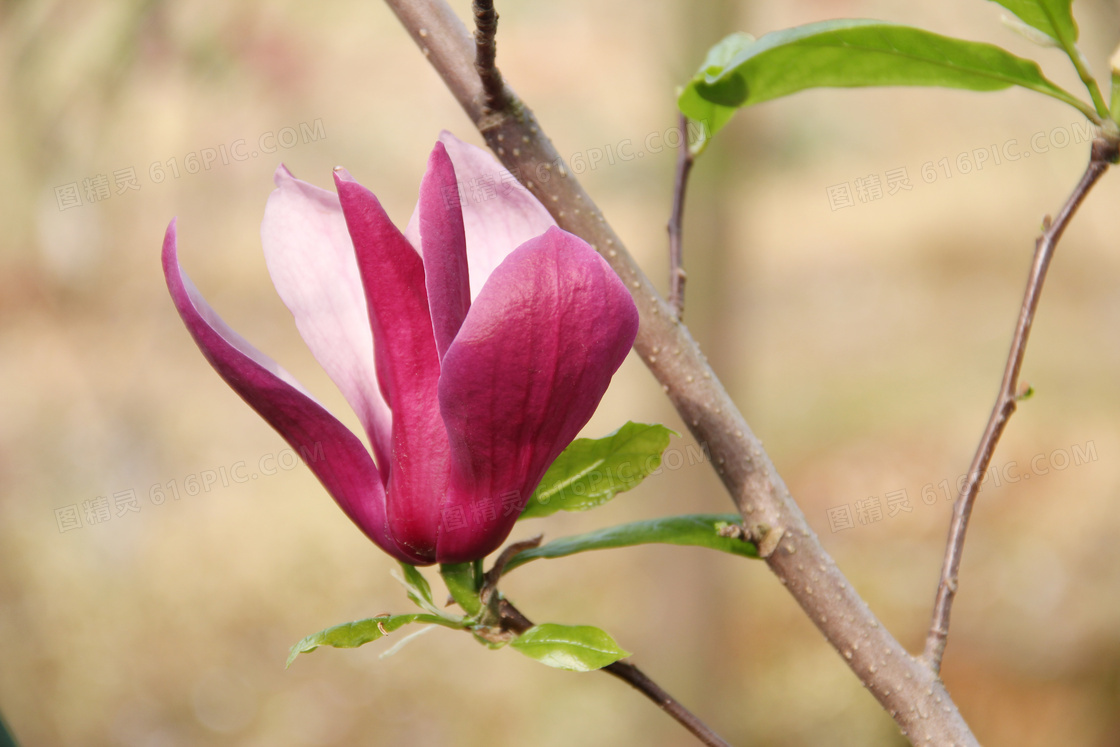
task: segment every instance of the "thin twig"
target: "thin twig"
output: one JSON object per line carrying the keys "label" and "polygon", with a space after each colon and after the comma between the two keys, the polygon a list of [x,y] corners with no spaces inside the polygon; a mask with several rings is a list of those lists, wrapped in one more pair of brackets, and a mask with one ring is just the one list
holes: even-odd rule
{"label": "thin twig", "polygon": [[543,539],[544,534],[539,534],[529,539],[512,543],[501,552],[491,569],[484,574],[479,594],[483,604],[488,604],[493,593],[496,589],[497,585],[505,570],[506,565],[517,555],[523,551],[539,547]]}
{"label": "thin twig", "polygon": [[1091,157],[1086,171],[1054,221],[1044,223],[1044,231],[1037,240],[1034,257],[1011,346],[996,401],[970,466],[967,480],[955,502],[935,604],[922,658],[935,673],[939,673],[948,635],[951,609],[958,587],[958,575],[968,524],[981,481],[989,466],[995,449],[1020,396],[1018,380],[1031,328],[1047,272],[1058,242],[1080,204],[1117,155],[1117,142],[1098,137],[1093,143]]}
{"label": "thin twig", "polygon": [[[669,694],[637,667],[625,661],[617,661],[601,669],[628,683],[648,698],[696,737],[700,742],[711,747],[731,747],[728,743],[720,737],[700,719]],[[502,597],[499,606],[499,612],[502,628],[520,635],[532,627],[533,623],[510,602]]]}
{"label": "thin twig", "polygon": [[656,704],[701,741],[702,743],[711,747],[729,747],[728,743],[718,736],[702,721],[689,711],[666,692],[637,667],[625,661],[617,661],[602,669],[628,683]]}
{"label": "thin twig", "polygon": [[487,108],[496,111],[503,109],[507,104],[502,77],[496,66],[496,34],[499,16],[494,7],[493,0],[474,0],[472,7],[476,24],[475,41],[476,49],[475,66],[481,81]]}
{"label": "thin twig", "polygon": [[640,325],[634,348],[660,384],[698,442],[708,444],[712,464],[742,516],[745,528],[784,529],[779,545],[765,562],[867,689],[898,724],[903,734],[916,743],[978,747],[978,743],[940,679],[923,663],[910,655],[879,621],[821,545],[765,451],[684,325],[676,322],[673,313],[574,176],[556,165],[563,162],[529,108],[506,87],[512,101],[503,112],[485,109],[470,36],[444,0],[385,0],[501,161],[546,206],[560,227],[581,237],[597,249],[628,286],[640,314]]}
{"label": "thin twig", "polygon": [[[475,630],[486,638],[496,641],[507,641],[514,635],[521,635],[535,625],[498,591],[498,585],[507,564],[519,553],[539,546],[544,535],[538,535],[530,539],[510,544],[502,551],[491,569],[484,575],[479,594],[481,601],[487,609],[482,618],[482,624],[487,632]],[[681,724],[703,743],[712,747],[728,747],[727,743],[723,740],[702,721],[676,700],[634,665],[619,661],[606,666],[603,670],[629,683]]]}
{"label": "thin twig", "polygon": [[684,298],[684,287],[687,277],[683,265],[682,240],[684,204],[688,181],[694,159],[685,135],[688,123],[687,117],[682,113],[679,117],[679,124],[681,135],[676,164],[672,210],[668,224],[670,265],[670,284],[669,305],[673,308],[678,319],[683,318]]}

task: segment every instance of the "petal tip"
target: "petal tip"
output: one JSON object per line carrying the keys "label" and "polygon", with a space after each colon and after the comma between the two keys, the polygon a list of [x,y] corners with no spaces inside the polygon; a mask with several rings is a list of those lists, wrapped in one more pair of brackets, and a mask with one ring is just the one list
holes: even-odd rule
{"label": "petal tip", "polygon": [[333,170],[333,176],[337,186],[338,185],[344,182],[354,183],[356,181],[348,170],[342,166],[336,166]]}
{"label": "petal tip", "polygon": [[165,268],[173,258],[177,264],[176,252],[177,238],[177,216],[172,218],[167,227],[164,238],[162,250],[162,256]]}
{"label": "petal tip", "polygon": [[284,163],[280,163],[274,173],[274,182],[279,188],[284,181],[296,179],[294,176]]}

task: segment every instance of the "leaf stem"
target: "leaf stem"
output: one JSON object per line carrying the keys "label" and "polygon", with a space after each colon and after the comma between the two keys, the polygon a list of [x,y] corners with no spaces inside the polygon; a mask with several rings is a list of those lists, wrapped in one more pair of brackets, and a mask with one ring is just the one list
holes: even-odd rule
{"label": "leaf stem", "polygon": [[996,401],[968,471],[968,478],[954,505],[944,559],[930,626],[922,658],[935,674],[939,672],[948,637],[951,608],[958,588],[959,570],[968,524],[981,481],[989,466],[995,449],[1009,419],[1016,409],[1018,398],[1018,380],[1030,332],[1045,278],[1057,244],[1079,206],[1094,185],[1117,158],[1118,144],[1116,140],[1099,137],[1093,141],[1091,157],[1086,171],[1054,221],[1046,223],[1044,233],[1037,239],[1035,253],[999,391]]}
{"label": "leaf stem", "polygon": [[1110,118],[1109,108],[1104,99],[1098,83],[1089,69],[1087,60],[1076,45],[1064,48],[1090,95],[1097,113],[1101,119],[1095,122],[1099,123]]}
{"label": "leaf stem", "polygon": [[[1077,109],[1085,115],[1090,121],[1099,126],[1108,118],[1107,106],[1102,116],[1094,108],[1084,101],[1063,90],[1055,91],[1039,87],[1025,86],[1023,87],[1052,97]],[[1100,97],[1099,89],[1094,97],[1094,101]],[[1091,89],[1089,94],[1094,95]],[[1096,85],[1094,80],[1092,85]]]}

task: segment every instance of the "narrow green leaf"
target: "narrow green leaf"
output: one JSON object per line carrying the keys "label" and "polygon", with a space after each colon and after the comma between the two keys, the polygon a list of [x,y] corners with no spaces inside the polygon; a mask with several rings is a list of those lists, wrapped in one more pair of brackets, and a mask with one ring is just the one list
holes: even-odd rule
{"label": "narrow green leaf", "polygon": [[1092,75],[1086,60],[1076,45],[1079,33],[1078,28],[1072,13],[1072,0],[992,0],[1010,11],[1028,26],[1041,32],[1064,50],[1076,69],[1082,81],[1092,98],[1098,114],[1104,117],[1108,117],[1108,108],[1105,104],[1098,83]]}
{"label": "narrow green leaf", "polygon": [[[690,149],[694,156],[702,153],[711,139],[712,134],[722,128],[733,115],[741,97],[741,91],[731,90],[739,84],[737,79],[729,84],[729,88],[721,97],[718,91],[713,91],[713,96],[717,99],[729,100],[726,105],[703,101],[703,110],[698,106],[692,118],[703,123],[698,139],[690,143]],[[709,50],[700,71],[704,75],[713,78],[717,78],[732,59],[756,41],[754,37],[742,32],[734,32],[723,39]]]}
{"label": "narrow green leaf", "polygon": [[376,640],[395,631],[407,624],[415,622],[440,625],[455,629],[463,629],[463,625],[453,620],[436,615],[421,613],[411,613],[396,615],[383,615],[358,621],[337,625],[306,637],[292,647],[286,664],[287,668],[302,653],[308,653],[323,645],[339,648],[355,648]]}
{"label": "narrow green leaf", "polygon": [[1120,122],[1120,46],[1114,52],[1110,60],[1111,75],[1110,108],[1110,115],[1113,122]]}
{"label": "narrow green leaf", "polygon": [[701,69],[706,74],[710,76],[718,76],[736,56],[742,52],[756,41],[755,37],[744,32],[733,32],[709,49]]}
{"label": "narrow green leaf", "polygon": [[1006,8],[1025,23],[1052,38],[1064,47],[1068,44],[1072,46],[1078,39],[1078,29],[1072,14],[1072,0],[990,0]]}
{"label": "narrow green leaf", "polygon": [[541,624],[531,628],[510,643],[511,647],[523,654],[548,666],[567,670],[584,672],[600,669],[631,654],[621,649],[611,636],[601,629],[591,626],[569,626],[554,624]]}
{"label": "narrow green leaf", "polygon": [[1046,94],[1077,108],[1095,121],[1099,119],[1094,109],[1045,78],[1035,62],[1018,57],[994,45],[947,37],[911,27],[867,20],[841,20],[816,23],[769,33],[744,46],[713,75],[702,68],[684,90],[677,102],[682,112],[692,120],[705,121],[714,135],[737,109],[817,87],[936,86],[981,91],[1001,90],[1015,85]]}
{"label": "narrow green leaf", "polygon": [[429,582],[415,566],[401,561],[400,565],[404,575],[403,584],[410,599],[418,606],[430,612],[437,612]]}
{"label": "narrow green leaf", "polygon": [[661,458],[674,432],[662,425],[628,422],[611,434],[601,439],[578,439],[572,442],[549,468],[519,518],[534,518],[550,515],[560,510],[572,511],[587,510],[607,502],[617,494],[631,489],[660,467]]}
{"label": "narrow green leaf", "polygon": [[1060,45],[1057,40],[1043,32],[1013,16],[1004,14],[1001,19],[1004,25],[1033,43],[1045,48],[1056,48]]}
{"label": "narrow green leaf", "polygon": [[552,559],[589,551],[656,543],[704,547],[747,557],[757,558],[758,550],[754,543],[720,533],[721,528],[741,522],[739,514],[693,514],[629,523],[574,536],[558,539],[536,548],[524,551],[515,556],[506,567],[507,572],[528,562],[539,559]]}
{"label": "narrow green leaf", "polygon": [[461,563],[457,564],[441,564],[440,573],[452,597],[469,616],[474,617],[481,613],[482,605],[479,596],[479,588],[480,580],[475,573],[475,565],[471,563]]}
{"label": "narrow green leaf", "polygon": [[0,716],[0,747],[17,747],[17,743],[9,730],[6,726],[2,716]]}
{"label": "narrow green leaf", "polygon": [[1117,72],[1113,71],[1111,75],[1110,114],[1113,121],[1120,122],[1120,76]]}

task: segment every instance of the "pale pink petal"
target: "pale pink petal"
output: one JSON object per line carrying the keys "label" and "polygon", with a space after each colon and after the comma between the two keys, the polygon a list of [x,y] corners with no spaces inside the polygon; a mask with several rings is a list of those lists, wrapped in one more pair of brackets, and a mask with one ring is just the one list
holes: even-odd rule
{"label": "pale pink petal", "polygon": [[487,151],[459,140],[445,130],[440,137],[455,168],[456,179],[462,196],[462,207],[469,261],[471,298],[476,298],[490,275],[511,252],[526,241],[542,234],[556,223],[541,203],[524,187]]}
{"label": "pale pink petal", "polygon": [[395,540],[418,556],[434,560],[439,520],[439,503],[446,491],[448,476],[448,445],[437,397],[440,366],[425,289],[424,267],[421,258],[387,216],[375,196],[343,172],[336,169],[335,180],[365,290],[376,353],[377,372],[383,395],[393,414],[387,513]]}
{"label": "pale pink petal", "polygon": [[188,330],[203,354],[220,376],[298,452],[329,493],[357,526],[382,549],[397,559],[413,564],[427,561],[396,544],[390,535],[386,520],[385,492],[373,461],[359,439],[317,403],[278,365],[231,330],[205,301],[182,271],[177,259],[175,220],[166,231],[162,255],[165,279],[173,301]]}
{"label": "pale pink petal", "polygon": [[337,195],[297,179],[281,165],[274,175],[277,188],[268,199],[261,231],[266,262],[275,287],[293,315],[300,334],[319,363],[330,376],[358,416],[369,437],[383,477],[387,477],[391,414],[378,389],[373,354],[373,342],[365,299],[354,251]]}
{"label": "pale pink petal", "polygon": [[[546,470],[593,414],[613,375],[631,347],[638,328],[638,313],[626,288],[604,260],[582,240],[555,227],[514,251],[494,272],[474,302],[444,360],[438,395],[451,446],[451,480],[442,511],[443,521],[437,553],[440,562],[462,562],[486,555],[502,542]],[[473,522],[478,516],[493,520]]]}

